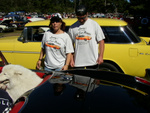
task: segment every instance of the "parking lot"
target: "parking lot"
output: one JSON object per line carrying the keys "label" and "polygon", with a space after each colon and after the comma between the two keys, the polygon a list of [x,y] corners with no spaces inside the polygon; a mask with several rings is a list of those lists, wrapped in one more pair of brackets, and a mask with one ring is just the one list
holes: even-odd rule
{"label": "parking lot", "polygon": [[23,30],[15,30],[14,32],[10,32],[0,33],[0,39],[1,37],[12,36],[20,36],[20,35],[22,31]]}

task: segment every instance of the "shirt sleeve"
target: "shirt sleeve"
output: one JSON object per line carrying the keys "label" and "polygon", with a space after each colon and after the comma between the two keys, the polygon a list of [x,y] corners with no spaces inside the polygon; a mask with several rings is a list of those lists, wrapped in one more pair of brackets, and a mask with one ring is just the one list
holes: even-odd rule
{"label": "shirt sleeve", "polygon": [[95,23],[96,25],[95,24],[96,28],[95,30],[96,34],[96,38],[97,42],[101,41],[101,40],[105,39],[105,37],[101,27],[99,24]]}
{"label": "shirt sleeve", "polygon": [[72,41],[69,35],[67,34],[66,47],[66,53],[73,53],[74,52],[73,45]]}
{"label": "shirt sleeve", "polygon": [[73,43],[74,43],[74,37],[72,32],[72,28],[69,28],[68,33],[68,34],[70,37]]}

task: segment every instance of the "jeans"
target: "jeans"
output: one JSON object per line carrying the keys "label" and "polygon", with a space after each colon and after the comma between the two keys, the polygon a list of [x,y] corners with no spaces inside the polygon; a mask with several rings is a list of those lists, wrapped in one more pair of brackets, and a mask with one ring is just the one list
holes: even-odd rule
{"label": "jeans", "polygon": [[74,67],[74,69],[98,69],[98,65],[92,65],[94,66],[90,66],[80,67]]}
{"label": "jeans", "polygon": [[62,68],[50,69],[46,67],[44,67],[44,70],[47,71],[51,72],[54,71],[60,71],[61,69]]}

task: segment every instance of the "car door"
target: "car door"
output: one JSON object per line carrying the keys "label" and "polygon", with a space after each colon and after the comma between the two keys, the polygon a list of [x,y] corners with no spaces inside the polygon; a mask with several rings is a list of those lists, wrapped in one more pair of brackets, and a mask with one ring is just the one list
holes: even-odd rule
{"label": "car door", "polygon": [[[15,44],[15,49],[14,49],[16,53],[14,54],[14,58],[15,64],[19,64],[24,66],[30,69],[36,69],[36,64],[39,58],[41,47],[41,42],[43,35],[45,31],[44,30],[40,30],[40,28],[36,27],[37,28],[32,27],[32,29],[31,27],[32,31],[30,34],[28,30],[28,35],[30,35],[26,41],[24,40],[23,39],[22,37],[23,37],[24,33],[23,34],[21,37],[20,38],[22,38],[22,39],[22,40],[19,41],[18,39],[18,43]],[[38,31],[40,32],[37,32]]]}
{"label": "car door", "polygon": [[116,67],[122,70],[124,73],[132,75],[141,76],[145,76],[145,69],[149,67],[150,69],[150,65],[148,63],[149,58],[150,60],[149,51],[149,47],[150,46],[146,45],[145,41],[142,40],[133,33],[128,28],[128,27],[119,27],[112,26],[114,27],[103,27],[103,29],[105,36],[106,37],[105,42],[104,63],[106,62],[112,64]]}

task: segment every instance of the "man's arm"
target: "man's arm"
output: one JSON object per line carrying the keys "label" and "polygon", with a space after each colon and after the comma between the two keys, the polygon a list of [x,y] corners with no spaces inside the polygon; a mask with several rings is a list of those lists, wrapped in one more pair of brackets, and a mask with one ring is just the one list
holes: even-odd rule
{"label": "man's arm", "polygon": [[98,65],[99,64],[102,64],[103,62],[103,57],[105,45],[104,44],[104,40],[100,40],[102,41],[99,41],[99,56],[97,60]]}

